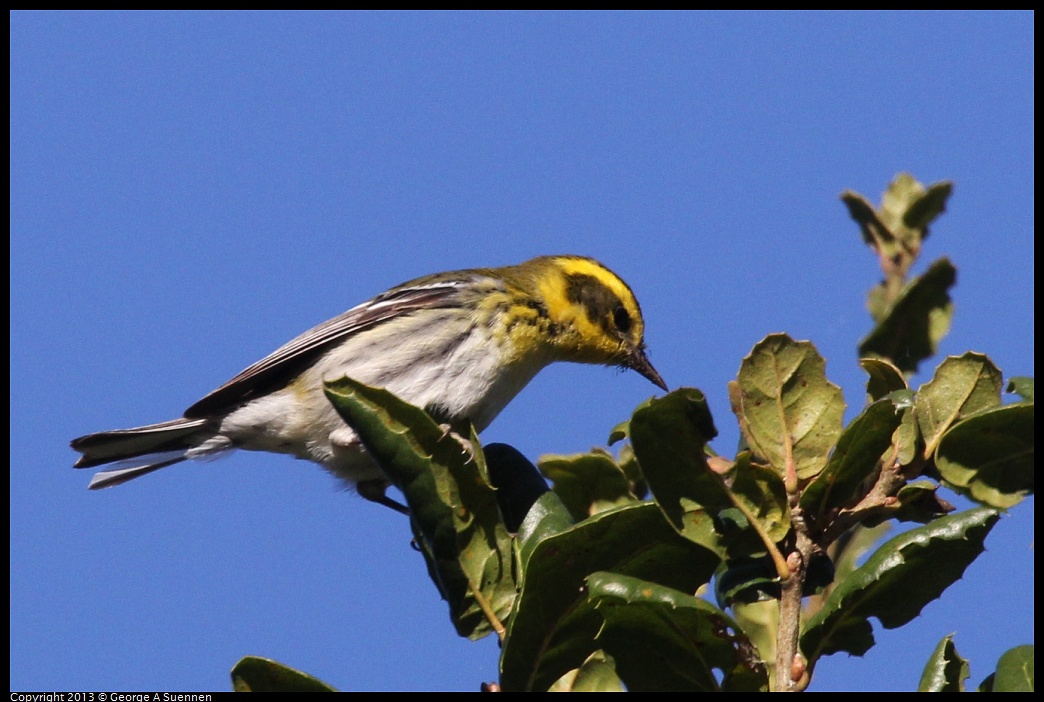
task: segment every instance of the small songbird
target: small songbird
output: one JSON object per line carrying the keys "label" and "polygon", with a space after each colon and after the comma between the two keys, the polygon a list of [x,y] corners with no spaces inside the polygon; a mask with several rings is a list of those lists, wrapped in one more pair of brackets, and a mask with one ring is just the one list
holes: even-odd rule
{"label": "small songbird", "polygon": [[72,440],[71,447],[82,454],[75,468],[115,464],[92,477],[91,490],[113,486],[185,460],[209,458],[236,449],[283,453],[313,461],[354,486],[367,499],[398,506],[383,494],[388,483],[351,428],[339,416],[324,394],[323,381],[346,376],[387,390],[449,424],[469,420],[481,432],[543,367],[560,360],[631,368],[666,391],[667,386],[647,358],[643,336],[644,324],[638,302],[625,282],[602,264],[585,256],[542,256],[516,266],[456,271],[431,275],[400,285],[298,336],[189,407],[182,418],[135,428],[94,433]]}

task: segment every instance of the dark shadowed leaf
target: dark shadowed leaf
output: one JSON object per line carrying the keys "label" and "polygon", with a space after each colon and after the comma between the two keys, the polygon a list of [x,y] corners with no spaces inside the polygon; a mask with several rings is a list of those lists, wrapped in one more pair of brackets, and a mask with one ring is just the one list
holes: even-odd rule
{"label": "dark shadowed leaf", "polygon": [[949,181],[941,181],[931,185],[917,197],[912,198],[903,216],[903,225],[908,228],[922,231],[921,240],[926,239],[929,234],[929,224],[945,211],[945,206],[952,192],[953,184]]}
{"label": "dark shadowed leaf", "polygon": [[537,499],[550,489],[535,466],[521,453],[509,445],[500,443],[492,443],[483,447],[490,481],[495,490],[495,497],[509,532],[517,532],[523,520]]}
{"label": "dark shadowed leaf", "polygon": [[[939,485],[928,481],[918,481],[904,485],[897,494],[899,504],[892,509],[886,516],[902,522],[913,522],[925,524],[940,516],[953,512],[956,508],[950,503],[938,496]],[[865,526],[874,526],[878,521],[871,519],[863,521]]]}
{"label": "dark shadowed leaf", "polygon": [[425,557],[430,574],[450,606],[451,617],[460,635],[478,639],[494,630],[489,615],[490,611],[502,622],[509,614],[516,595],[513,544],[498,508],[494,489],[489,483],[483,454],[473,430],[470,436],[471,452],[462,447],[460,438],[445,431],[424,411],[404,402],[382,389],[375,389],[346,377],[326,384],[326,393],[332,404],[352,428],[392,482],[403,492],[410,510],[410,520],[418,546]]}
{"label": "dark shadowed leaf", "polygon": [[808,513],[819,519],[831,510],[847,506],[861,497],[855,490],[879,467],[881,458],[892,442],[894,431],[898,428],[905,410],[899,407],[888,397],[877,401],[867,407],[843,431],[825,469],[806,488],[801,498],[801,506]]}
{"label": "dark shadowed leaf", "polygon": [[881,318],[871,332],[859,345],[859,356],[883,358],[889,361],[905,373],[916,372],[921,361],[935,354],[938,343],[948,332],[953,314],[953,306],[948,291],[956,281],[956,269],[948,259],[943,258],[933,263],[926,272],[909,283],[894,302],[881,314]]}
{"label": "dark shadowed leaf", "polygon": [[523,574],[521,590],[501,656],[501,684],[504,691],[545,690],[568,671],[579,667],[596,648],[593,640],[603,621],[585,597],[585,580],[591,573],[604,570],[648,580],[691,593],[708,581],[720,560],[713,553],[679,536],[664,519],[659,509],[653,503],[635,503],[598,514],[563,531],[548,530],[547,535],[533,545],[539,531],[535,514],[555,494],[549,493],[538,501],[521,529]]}
{"label": "dark shadowed leaf", "polygon": [[561,498],[575,519],[579,521],[599,512],[637,500],[636,496],[632,494],[627,476],[609,453],[601,449],[593,449],[590,453],[565,456],[556,455],[542,456],[537,463],[541,474],[552,481],[554,490]]}
{"label": "dark shadowed leaf", "polygon": [[821,656],[843,651],[860,657],[875,643],[869,617],[876,617],[886,629],[902,626],[918,615],[924,606],[939,597],[945,589],[961,577],[968,565],[982,552],[984,539],[998,518],[998,511],[987,508],[979,508],[944,517],[899,535],[885,543],[859,568],[838,584],[823,603],[821,608],[806,624],[801,637],[801,647],[812,667]]}
{"label": "dark shadowed leaf", "polygon": [[598,572],[588,577],[588,596],[604,619],[605,624],[598,633],[598,640],[615,659],[617,672],[631,691],[757,691],[767,688],[767,674],[754,647],[735,622],[719,609],[702,599],[658,584],[614,573]]}
{"label": "dark shadowed leaf", "polygon": [[698,389],[682,388],[659,398],[643,403],[635,412],[630,422],[630,433],[633,449],[651,493],[672,526],[689,539],[719,551],[712,516],[733,506],[721,477],[707,467],[706,443],[717,434],[705,398]]}

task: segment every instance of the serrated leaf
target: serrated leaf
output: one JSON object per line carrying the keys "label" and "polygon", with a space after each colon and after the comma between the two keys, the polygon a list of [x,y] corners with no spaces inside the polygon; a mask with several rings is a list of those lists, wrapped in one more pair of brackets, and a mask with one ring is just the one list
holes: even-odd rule
{"label": "serrated leaf", "polygon": [[614,573],[598,572],[588,577],[588,598],[595,604],[605,623],[598,633],[598,640],[615,659],[617,671],[630,691],[754,691],[767,689],[767,673],[754,647],[735,622],[718,608],[699,598],[662,585]]}
{"label": "serrated leaf", "polygon": [[943,436],[933,457],[940,475],[956,490],[983,504],[1006,509],[1016,504],[1034,491],[1035,443],[1034,420],[1034,406],[1032,402],[1023,402],[978,412],[955,424]]}
{"label": "serrated leaf", "polygon": [[842,651],[859,657],[875,643],[869,618],[876,617],[886,629],[904,625],[918,615],[924,606],[940,596],[944,590],[961,577],[968,565],[982,552],[984,539],[999,517],[997,510],[978,508],[969,511],[944,517],[899,535],[885,543],[859,568],[838,584],[823,603],[822,608],[805,624],[800,643],[811,667],[822,656]]}
{"label": "serrated leaf", "polygon": [[1034,666],[1034,645],[1024,645],[1010,649],[1003,654],[999,660],[993,682],[992,692],[1033,692],[1035,683]]}
{"label": "serrated leaf", "polygon": [[896,366],[885,359],[877,358],[863,358],[859,360],[859,365],[868,373],[867,390],[867,396],[871,402],[879,400],[893,392],[908,389],[905,378],[900,370]]}
{"label": "serrated leaf", "polygon": [[268,659],[254,656],[247,656],[238,661],[231,671],[232,684],[234,692],[337,692],[337,690],[310,675]]}
{"label": "serrated leaf", "polygon": [[599,650],[591,654],[579,668],[569,671],[551,686],[548,692],[626,692],[621,679],[616,675],[614,659],[603,651]]}
{"label": "serrated leaf", "polygon": [[907,284],[889,308],[876,318],[877,325],[859,345],[859,356],[885,358],[905,373],[915,373],[920,362],[935,354],[939,342],[948,332],[954,308],[948,292],[956,281],[956,268],[944,258],[933,263],[925,273]]}
{"label": "serrated leaf", "polygon": [[560,496],[574,518],[578,521],[605,510],[636,501],[636,496],[631,493],[628,479],[609,453],[600,449],[593,449],[590,453],[565,456],[551,455],[540,457],[538,467],[542,475],[553,482],[553,489]]}
{"label": "serrated leaf", "polygon": [[985,355],[968,352],[959,357],[949,356],[937,368],[932,380],[921,386],[917,393],[915,404],[917,422],[925,444],[925,457],[931,457],[945,433],[957,422],[974,413],[1000,405],[1001,372]]}
{"label": "serrated leaf", "polygon": [[1034,381],[1033,377],[1017,376],[1009,379],[1005,392],[1018,394],[1024,401],[1032,402],[1034,398]]}
{"label": "serrated leaf", "polygon": [[799,479],[806,480],[817,476],[826,465],[831,450],[841,432],[844,403],[840,388],[826,380],[824,360],[809,341],[796,342],[784,334],[774,334],[758,343],[742,363],[737,380],[729,383],[729,397],[745,439],[755,456],[765,460],[786,480],[788,464],[793,466]]}
{"label": "serrated leaf", "polygon": [[953,642],[952,633],[941,640],[929,658],[923,671],[918,687],[917,692],[965,692],[965,682],[970,675],[968,661],[959,655]]}
{"label": "serrated leaf", "polygon": [[[578,667],[595,650],[593,640],[602,620],[591,605],[586,605],[585,580],[591,573],[604,570],[649,580],[685,591],[694,591],[709,580],[719,560],[713,553],[681,537],[667,524],[658,508],[652,503],[634,503],[623,507],[597,514],[564,531],[550,534],[534,545],[524,544],[530,555],[524,559],[524,577],[501,657],[501,684],[504,691],[545,690],[567,671]],[[553,493],[539,499],[535,509]]]}
{"label": "serrated leaf", "polygon": [[893,434],[900,424],[903,412],[891,399],[885,398],[868,406],[843,431],[825,469],[806,488],[800,500],[801,507],[816,520],[825,517],[829,511],[847,506],[862,497],[856,490],[879,468],[881,457],[892,444]]}
{"label": "serrated leaf", "polygon": [[425,411],[402,401],[386,390],[373,388],[346,377],[326,384],[326,395],[343,419],[355,430],[369,454],[373,456],[390,480],[403,492],[410,510],[411,526],[432,578],[449,604],[452,619],[459,635],[477,639],[491,632],[496,625],[488,618],[491,611],[500,622],[509,615],[516,595],[513,544],[498,507],[494,490],[489,483],[484,458],[473,429],[470,436],[471,455],[462,448],[459,437],[447,434]]}

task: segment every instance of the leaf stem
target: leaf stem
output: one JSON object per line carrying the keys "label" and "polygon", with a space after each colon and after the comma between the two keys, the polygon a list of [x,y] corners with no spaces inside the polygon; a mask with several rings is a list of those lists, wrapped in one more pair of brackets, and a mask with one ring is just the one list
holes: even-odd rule
{"label": "leaf stem", "polygon": [[496,615],[490,603],[480,590],[470,578],[468,578],[468,587],[472,595],[498,637],[499,640],[502,644],[506,636],[506,629],[503,624]]}

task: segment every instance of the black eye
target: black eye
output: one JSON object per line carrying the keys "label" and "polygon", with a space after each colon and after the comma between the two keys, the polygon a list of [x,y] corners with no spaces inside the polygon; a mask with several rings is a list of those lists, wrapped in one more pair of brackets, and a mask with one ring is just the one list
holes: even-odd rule
{"label": "black eye", "polygon": [[630,316],[624,307],[618,305],[613,312],[613,320],[616,327],[619,331],[625,334],[629,332],[632,324]]}

